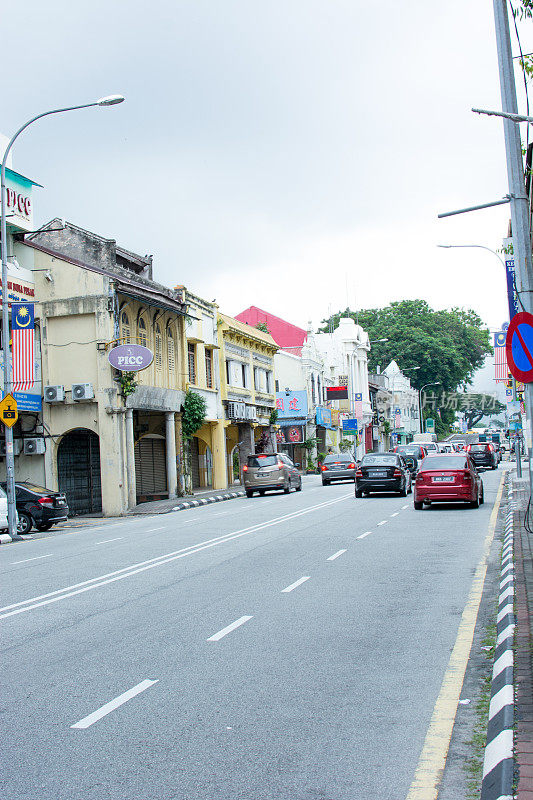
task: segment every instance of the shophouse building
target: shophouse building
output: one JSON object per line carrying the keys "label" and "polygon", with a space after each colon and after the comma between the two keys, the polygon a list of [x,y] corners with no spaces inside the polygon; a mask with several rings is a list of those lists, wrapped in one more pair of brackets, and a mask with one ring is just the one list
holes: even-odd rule
{"label": "shophouse building", "polygon": [[412,387],[408,376],[402,373],[397,363],[393,359],[382,373],[387,377],[390,401],[385,406],[385,413],[390,422],[391,432],[391,445],[402,444],[412,441],[414,434],[419,432],[419,400],[418,391]]}
{"label": "shophouse building", "polygon": [[[185,294],[187,313],[185,324],[187,355],[187,389],[199,394],[205,400],[207,412],[204,424],[195,434],[190,441],[191,488],[193,490],[200,488],[224,489],[228,484],[228,475],[226,455],[224,413],[221,396],[221,385],[218,337],[218,307],[215,303],[206,301],[187,290]],[[179,292],[184,287],[175,287]]]}
{"label": "shophouse building", "polygon": [[[108,239],[56,218],[35,234],[16,244],[16,253],[21,265],[33,272],[39,321],[37,334],[42,354],[43,393],[42,430],[43,463],[39,475],[32,476],[36,482],[66,492],[72,514],[102,511],[106,515],[120,514],[144,500],[175,497],[179,490],[178,475],[181,471],[181,410],[186,390],[187,356],[185,329],[186,301],[184,290],[174,291],[152,281],[152,258],[127,251]],[[110,349],[119,344],[140,344],[152,350],[153,360],[147,368],[133,374],[112,368],[108,357]],[[20,463],[15,466],[17,478],[28,477]]]}
{"label": "shophouse building", "polygon": [[277,424],[279,428],[277,435],[279,450],[287,453],[302,470],[316,466],[320,454],[326,453],[329,449],[336,450],[338,443],[336,433],[338,429],[333,427],[331,411],[325,399],[325,388],[332,383],[330,377],[325,375],[324,364],[316,345],[314,335],[309,327],[304,344],[278,351],[275,356]]}
{"label": "shophouse building", "polygon": [[218,338],[222,403],[224,407],[225,421],[226,459],[229,484],[240,480],[241,472],[249,454],[255,452],[258,447],[272,452],[277,448],[270,417],[275,408],[274,356],[278,348],[270,335],[228,316],[218,313]]}
{"label": "shophouse building", "polygon": [[346,418],[356,418],[358,425],[355,452],[357,458],[361,458],[364,453],[373,449],[372,426],[372,411],[370,403],[368,375],[368,353],[370,349],[368,334],[352,318],[340,318],[339,325],[333,332],[315,334],[316,344],[324,362],[327,377],[333,386],[347,386],[348,400],[334,401],[342,423],[343,414]]}

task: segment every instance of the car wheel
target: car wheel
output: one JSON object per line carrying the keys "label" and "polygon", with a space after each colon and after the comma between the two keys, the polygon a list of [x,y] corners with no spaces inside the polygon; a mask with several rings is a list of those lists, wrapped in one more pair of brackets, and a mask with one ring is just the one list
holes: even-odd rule
{"label": "car wheel", "polygon": [[301,478],[298,487],[297,485],[296,491],[302,491],[302,482]]}
{"label": "car wheel", "polygon": [[479,508],[480,504],[479,494],[476,499],[470,503],[470,507],[475,509]]}
{"label": "car wheel", "polygon": [[263,489],[261,490],[259,490],[259,496],[263,497],[265,494],[265,490]]}
{"label": "car wheel", "polygon": [[290,492],[290,481],[284,488],[283,490],[285,494],[289,494]]}
{"label": "car wheel", "polygon": [[481,488],[481,492],[479,502],[481,506],[484,502],[484,488],[482,484]]}
{"label": "car wheel", "polygon": [[415,501],[414,502],[414,509],[417,510],[422,510],[423,508],[423,502]]}
{"label": "car wheel", "polygon": [[249,489],[246,489],[246,494],[247,498],[251,498],[252,497],[254,493],[253,490]]}
{"label": "car wheel", "polygon": [[19,512],[18,517],[17,533],[22,534],[26,534],[31,531],[33,522],[31,517],[27,513],[23,512]]}
{"label": "car wheel", "polygon": [[35,523],[35,526],[38,531],[42,532],[50,530],[54,523]]}
{"label": "car wheel", "polygon": [[363,494],[362,490],[358,490],[356,489],[355,493],[355,497],[358,498],[362,498]]}
{"label": "car wheel", "polygon": [[407,483],[405,483],[404,487],[400,491],[399,493],[400,497],[406,497],[407,495]]}
{"label": "car wheel", "polygon": [[326,486],[330,484],[330,482],[328,481],[323,480],[322,483],[323,486]]}

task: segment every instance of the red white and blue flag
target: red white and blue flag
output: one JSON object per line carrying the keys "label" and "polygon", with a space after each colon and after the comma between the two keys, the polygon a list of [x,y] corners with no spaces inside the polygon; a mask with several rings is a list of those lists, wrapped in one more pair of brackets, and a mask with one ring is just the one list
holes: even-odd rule
{"label": "red white and blue flag", "polygon": [[495,369],[495,381],[508,381],[508,369],[506,353],[506,331],[501,331],[494,334]]}
{"label": "red white and blue flag", "polygon": [[34,318],[34,303],[12,303],[12,357],[13,391],[18,392],[27,391],[34,387],[35,379],[34,336],[35,323]]}

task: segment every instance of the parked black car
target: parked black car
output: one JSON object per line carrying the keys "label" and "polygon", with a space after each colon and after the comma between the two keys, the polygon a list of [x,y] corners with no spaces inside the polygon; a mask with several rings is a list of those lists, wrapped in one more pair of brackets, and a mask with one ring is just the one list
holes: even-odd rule
{"label": "parked black car", "polygon": [[[17,482],[15,486],[16,496],[16,507],[19,521],[18,532],[24,534],[30,532],[33,526],[39,531],[48,531],[53,525],[67,520],[69,511],[65,495],[27,482]],[[1,483],[2,488],[6,490],[6,483]]]}
{"label": "parked black car", "polygon": [[364,494],[368,494],[372,491],[385,492],[396,492],[405,497],[407,493],[412,491],[410,470],[403,456],[395,453],[375,453],[365,455],[362,460],[356,472],[355,485],[355,496],[359,498]]}
{"label": "parked black car", "polygon": [[480,442],[467,445],[466,451],[477,468],[496,469],[498,465],[499,461],[498,457],[495,451],[494,446],[491,442]]}

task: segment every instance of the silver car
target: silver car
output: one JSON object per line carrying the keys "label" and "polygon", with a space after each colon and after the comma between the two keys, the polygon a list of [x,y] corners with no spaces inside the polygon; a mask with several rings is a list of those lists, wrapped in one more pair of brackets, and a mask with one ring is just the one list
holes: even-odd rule
{"label": "silver car", "polygon": [[243,468],[243,479],[247,498],[252,496],[256,490],[262,497],[267,490],[282,490],[288,494],[293,487],[297,492],[302,490],[302,481],[300,473],[290,458],[284,454],[257,454],[248,456],[247,463]]}
{"label": "silver car", "polygon": [[355,481],[355,476],[356,464],[354,456],[349,453],[342,453],[338,454],[328,454],[325,458],[321,466],[322,480],[322,485],[329,485],[332,481],[343,480]]}

